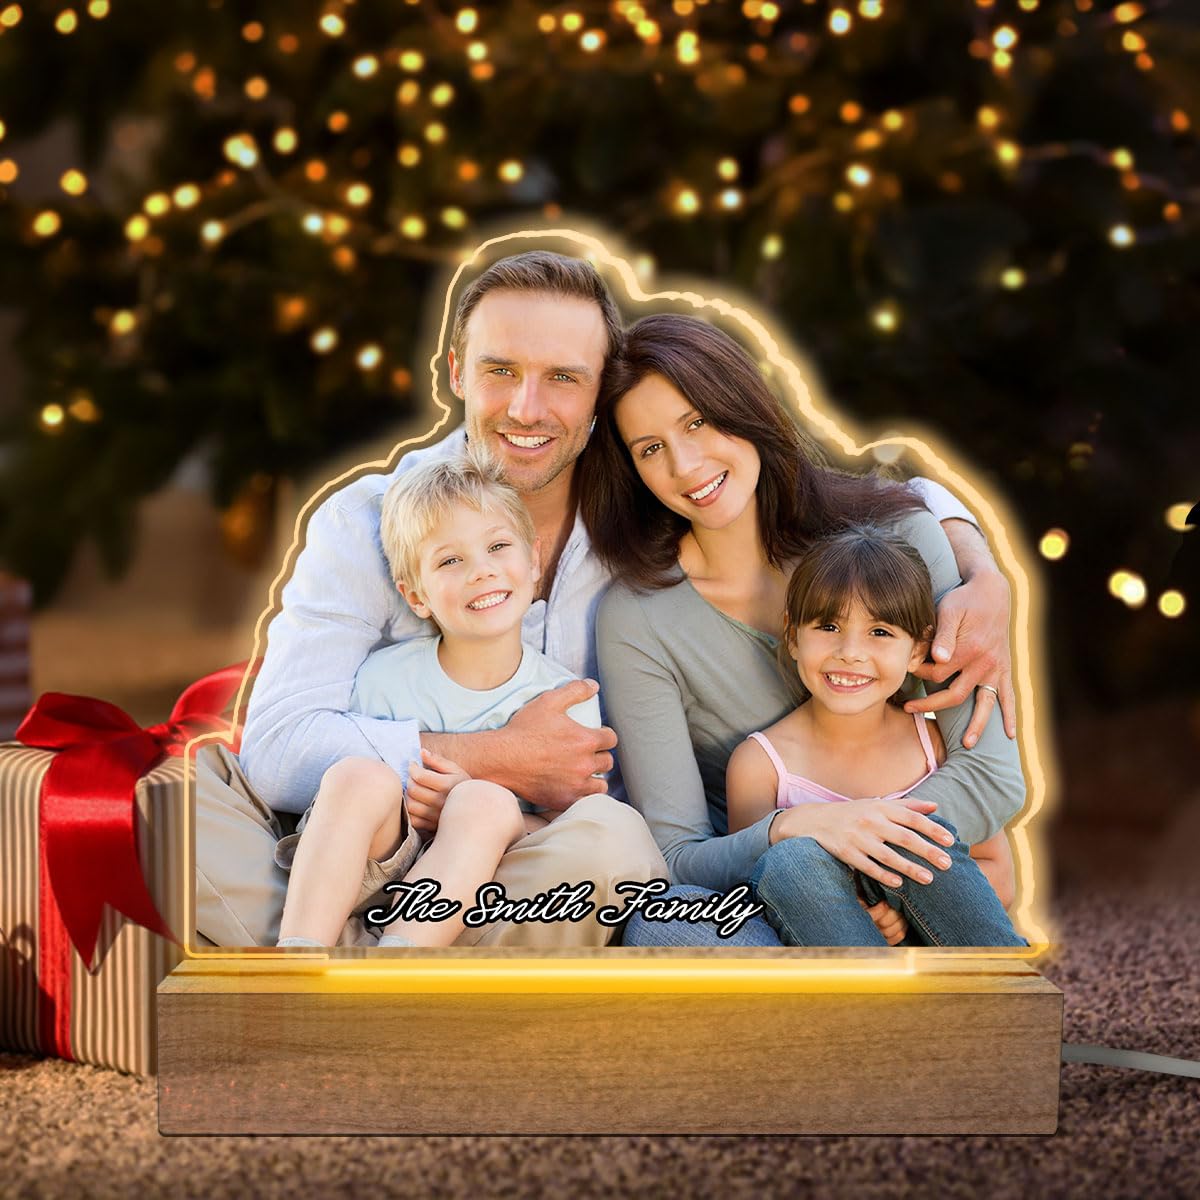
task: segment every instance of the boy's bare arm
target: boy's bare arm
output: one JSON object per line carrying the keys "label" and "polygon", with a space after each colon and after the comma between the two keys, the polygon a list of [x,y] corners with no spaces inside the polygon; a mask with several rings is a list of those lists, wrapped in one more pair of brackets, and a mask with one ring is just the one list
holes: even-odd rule
{"label": "boy's bare arm", "polygon": [[[501,784],[535,805],[562,812],[582,796],[608,791],[606,781],[594,776],[612,769],[616,735],[610,727],[590,728],[579,723],[566,711],[596,695],[599,686],[593,680],[578,680],[546,692],[521,708],[502,729],[465,734],[421,733],[421,745],[459,764],[470,776]],[[423,799],[419,788],[410,792],[418,800]]]}
{"label": "boy's bare arm", "polygon": [[1015,868],[1010,848],[1005,833],[1001,832],[971,847],[971,855],[1007,910],[1015,900]]}

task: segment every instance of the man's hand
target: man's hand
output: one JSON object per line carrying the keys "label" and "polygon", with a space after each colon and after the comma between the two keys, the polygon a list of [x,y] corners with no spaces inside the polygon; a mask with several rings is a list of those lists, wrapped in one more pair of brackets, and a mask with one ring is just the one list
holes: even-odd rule
{"label": "man's hand", "polygon": [[885,899],[872,906],[868,906],[860,897],[860,902],[871,917],[879,932],[891,946],[898,945],[907,933],[908,923],[902,913],[892,907]]}
{"label": "man's hand", "polygon": [[[976,743],[999,697],[1006,733],[1011,739],[1016,733],[1015,693],[1012,685],[1009,640],[1010,595],[1008,582],[1000,572],[994,569],[978,571],[965,583],[946,594],[938,608],[938,622],[932,649],[933,662],[919,667],[913,673],[923,680],[942,682],[957,672],[958,676],[948,688],[904,705],[907,712],[934,712],[960,703],[975,693],[974,713],[962,740],[967,749]],[[995,687],[995,693],[980,685]]]}
{"label": "man's hand", "polygon": [[421,749],[422,763],[410,762],[408,786],[406,790],[406,804],[412,826],[420,831],[436,832],[442,808],[454,787],[471,777],[457,764],[426,749]]}
{"label": "man's hand", "polygon": [[566,711],[595,695],[599,685],[593,680],[577,680],[542,694],[517,711],[500,733],[507,734],[505,784],[520,796],[538,806],[563,811],[585,795],[608,792],[606,780],[594,777],[613,768],[612,750],[618,742],[614,731],[607,726],[596,729],[580,725]]}

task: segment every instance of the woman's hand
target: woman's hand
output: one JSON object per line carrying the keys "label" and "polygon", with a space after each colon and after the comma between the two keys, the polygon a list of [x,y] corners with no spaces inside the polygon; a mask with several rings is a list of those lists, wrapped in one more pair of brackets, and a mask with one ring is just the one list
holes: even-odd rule
{"label": "woman's hand", "polygon": [[937,804],[912,797],[894,801],[870,799],[821,804],[802,804],[781,811],[771,824],[769,836],[772,845],[788,837],[812,837],[822,848],[845,864],[891,888],[901,887],[903,875],[923,885],[932,881],[932,873],[921,864],[910,861],[891,847],[903,848],[941,869],[949,868],[951,859],[940,847],[954,845],[952,833],[928,818]]}
{"label": "woman's hand", "polygon": [[466,771],[455,763],[423,748],[421,764],[409,762],[409,780],[406,792],[406,806],[412,826],[420,831],[435,832],[439,823],[441,810],[454,787],[470,778]]}

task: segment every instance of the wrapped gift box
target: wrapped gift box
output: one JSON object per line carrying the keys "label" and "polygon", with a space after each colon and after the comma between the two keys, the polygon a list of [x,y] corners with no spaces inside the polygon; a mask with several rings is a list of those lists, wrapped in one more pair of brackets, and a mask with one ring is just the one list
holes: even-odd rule
{"label": "wrapped gift box", "polygon": [[[157,985],[183,957],[180,947],[105,906],[91,972],[69,941],[51,975],[62,969],[57,981],[47,979],[39,898],[39,803],[43,778],[55,754],[12,743],[0,745],[0,1048],[31,1053],[59,1053],[52,1030],[58,1019],[71,1059],[143,1075],[156,1072],[154,1008]],[[167,927],[178,934],[184,927],[183,835],[185,759],[168,756],[137,783],[135,793],[138,851],[145,885]]]}

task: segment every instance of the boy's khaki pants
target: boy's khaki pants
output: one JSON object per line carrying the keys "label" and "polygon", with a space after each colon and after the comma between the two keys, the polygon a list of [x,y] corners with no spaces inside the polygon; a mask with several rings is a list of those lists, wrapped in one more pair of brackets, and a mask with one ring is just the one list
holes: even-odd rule
{"label": "boy's khaki pants", "polygon": [[[565,947],[605,946],[616,931],[595,921],[594,911],[608,904],[621,908],[624,899],[614,886],[623,881],[643,881],[668,875],[666,865],[641,816],[630,806],[600,794],[583,798],[545,827],[525,836],[502,858],[495,875],[509,899],[528,898],[563,883],[594,882],[593,915],[581,921],[496,922],[463,931],[455,946]],[[196,754],[196,861],[197,943],[201,946],[273,946],[277,940],[289,875],[274,863],[275,844],[285,832],[278,816],[254,794],[237,759],[223,744],[208,744]],[[356,916],[351,918],[339,939],[339,945],[372,947],[377,939]]]}

